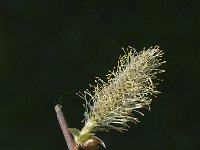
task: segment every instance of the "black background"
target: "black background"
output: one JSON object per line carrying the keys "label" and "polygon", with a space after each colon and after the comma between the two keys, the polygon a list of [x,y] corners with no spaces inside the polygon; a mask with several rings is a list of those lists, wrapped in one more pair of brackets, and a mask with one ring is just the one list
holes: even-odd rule
{"label": "black background", "polygon": [[80,1],[76,0],[72,1],[40,0],[0,0],[0,7],[0,119],[0,149],[5,150],[63,150],[67,149],[66,145],[55,115],[54,106],[57,100],[61,97],[64,107],[64,111],[70,127],[81,128],[84,110],[82,106],[84,101],[74,94],[89,87],[89,83],[94,84],[94,77],[97,76],[105,80],[105,76],[117,63],[117,59],[122,52],[121,47],[134,46],[139,52],[142,48],[158,44],[165,53],[164,59],[168,62],[162,67],[167,72],[159,76],[165,81],[160,84],[159,89],[162,93],[158,97],[153,99],[152,108],[151,112],[144,110],[145,117],[140,117],[141,123],[136,125],[132,124],[128,132],[122,134],[116,131],[98,133],[98,136],[103,139],[107,146],[107,150],[120,150],[124,149],[143,150],[196,150],[200,149],[199,139],[199,126],[200,128],[199,111],[200,55],[199,36],[200,8],[199,1],[185,0],[186,1],[176,0],[162,1],[156,0],[150,1],[132,0],[86,0]]}

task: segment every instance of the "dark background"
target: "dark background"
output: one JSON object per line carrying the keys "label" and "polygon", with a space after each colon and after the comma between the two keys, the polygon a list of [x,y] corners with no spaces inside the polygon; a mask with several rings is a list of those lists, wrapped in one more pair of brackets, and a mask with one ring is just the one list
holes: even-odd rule
{"label": "dark background", "polygon": [[62,100],[64,108],[64,112],[71,127],[81,128],[84,110],[82,106],[84,101],[74,94],[80,90],[81,91],[87,88],[89,83],[94,84],[94,77],[98,76],[105,80],[105,76],[117,63],[117,59],[122,52],[121,47],[127,47],[129,44],[139,51],[143,48],[158,44],[165,53],[164,59],[168,61],[163,67],[167,72],[159,76],[165,81],[160,84],[159,89],[163,93],[153,100],[151,113],[143,109],[146,117],[140,117],[141,123],[134,125],[132,124],[128,132],[122,134],[116,131],[98,133],[98,136],[102,138],[106,144],[108,150],[196,150],[200,149],[200,131],[199,109],[200,101],[199,94],[200,72],[200,62],[199,29],[200,15],[199,11],[200,7],[198,1],[187,0],[183,1],[179,0],[163,1],[155,0],[151,1],[131,0],[128,1],[124,0],[88,0],[80,1],[76,0],[72,1],[65,0],[58,1],[54,0],[50,1],[44,0],[0,0],[0,7],[0,127],[0,150],[66,150],[67,148],[55,115],[54,106],[57,100],[62,96]]}

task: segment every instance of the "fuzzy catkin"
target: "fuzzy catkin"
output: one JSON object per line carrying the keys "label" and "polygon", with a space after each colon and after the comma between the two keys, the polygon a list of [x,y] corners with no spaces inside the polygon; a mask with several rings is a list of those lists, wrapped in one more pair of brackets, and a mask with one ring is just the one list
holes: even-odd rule
{"label": "fuzzy catkin", "polygon": [[93,87],[93,93],[87,90],[82,93],[78,93],[79,96],[83,98],[86,102],[85,107],[85,125],[81,132],[83,134],[89,132],[93,132],[105,130],[114,129],[120,131],[127,130],[128,126],[127,122],[132,122],[137,123],[139,121],[134,112],[144,115],[140,111],[141,108],[146,108],[150,109],[150,105],[152,100],[152,96],[156,96],[160,92],[156,90],[157,80],[158,80],[156,74],[160,73],[165,71],[157,68],[166,62],[162,60],[163,53],[159,46],[151,47],[147,49],[144,48],[141,52],[137,53],[135,49],[129,46],[127,49],[123,49],[125,54],[119,57],[118,66],[107,74],[107,82],[105,82],[99,78],[95,79],[96,85],[90,87]]}

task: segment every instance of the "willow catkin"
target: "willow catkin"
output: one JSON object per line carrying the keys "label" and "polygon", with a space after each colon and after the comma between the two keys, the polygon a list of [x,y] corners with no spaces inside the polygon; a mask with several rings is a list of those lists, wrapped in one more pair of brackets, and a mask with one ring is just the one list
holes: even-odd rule
{"label": "willow catkin", "polygon": [[158,46],[147,48],[149,49],[144,49],[138,53],[137,53],[135,49],[129,46],[127,49],[123,49],[125,54],[119,57],[118,66],[107,74],[107,83],[97,77],[95,81],[96,85],[95,86],[91,85],[94,91],[90,92],[89,90],[84,91],[83,93],[79,92],[78,95],[85,100],[85,125],[78,135],[75,139],[77,143],[80,143],[80,137],[89,133],[92,133],[93,136],[96,131],[101,131],[105,130],[114,129],[120,131],[127,130],[128,126],[129,128],[128,122],[132,122],[136,123],[140,121],[138,119],[135,115],[135,113],[139,113],[143,115],[140,111],[141,108],[145,108],[150,109],[150,105],[152,100],[152,96],[156,96],[160,92],[156,89],[157,81],[157,74],[165,71],[157,68],[166,62],[162,60],[163,52]]}

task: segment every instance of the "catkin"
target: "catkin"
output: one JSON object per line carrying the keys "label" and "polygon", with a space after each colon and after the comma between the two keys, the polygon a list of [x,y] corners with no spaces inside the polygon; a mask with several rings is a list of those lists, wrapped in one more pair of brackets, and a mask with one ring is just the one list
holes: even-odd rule
{"label": "catkin", "polygon": [[132,122],[137,123],[139,121],[135,114],[138,113],[142,115],[144,114],[140,112],[141,108],[145,108],[150,109],[150,105],[152,100],[152,96],[156,96],[160,92],[155,88],[158,84],[157,74],[165,71],[157,68],[166,62],[162,60],[163,52],[158,46],[147,48],[149,49],[144,49],[138,53],[135,49],[129,46],[128,48],[124,49],[122,48],[124,52],[124,55],[119,57],[118,66],[107,74],[107,82],[97,77],[95,81],[96,85],[95,86],[91,85],[93,91],[86,90],[82,93],[77,94],[84,99],[86,103],[84,104],[85,110],[85,125],[81,132],[83,134],[89,132],[93,132],[105,130],[114,129],[120,131],[127,130],[128,126],[129,128],[128,122]]}

